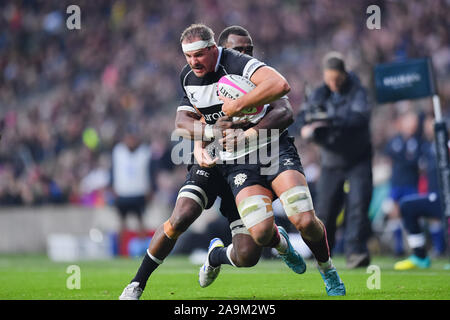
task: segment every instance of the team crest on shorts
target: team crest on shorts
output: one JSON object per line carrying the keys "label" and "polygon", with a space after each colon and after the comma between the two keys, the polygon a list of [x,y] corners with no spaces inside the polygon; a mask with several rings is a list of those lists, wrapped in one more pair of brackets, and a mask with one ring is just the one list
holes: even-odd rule
{"label": "team crest on shorts", "polygon": [[240,186],[244,183],[247,178],[247,175],[243,173],[241,173],[237,174],[234,178],[234,183],[236,186]]}

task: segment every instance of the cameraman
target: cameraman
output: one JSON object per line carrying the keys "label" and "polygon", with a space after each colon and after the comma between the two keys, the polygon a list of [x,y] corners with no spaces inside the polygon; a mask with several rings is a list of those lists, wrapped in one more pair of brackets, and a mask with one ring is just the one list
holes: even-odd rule
{"label": "cameraman", "polygon": [[[344,248],[348,268],[353,268],[367,266],[370,262],[370,257],[367,246],[367,241],[370,234],[370,222],[368,216],[368,211],[372,194],[372,150],[369,127],[370,119],[370,108],[368,104],[366,92],[356,75],[347,72],[344,61],[339,53],[331,52],[325,56],[323,64],[323,72],[324,84],[313,91],[299,116],[302,138],[313,142],[320,146],[321,160],[321,175],[317,185],[317,192],[316,211],[319,218],[325,223],[330,249],[335,245],[336,219],[345,204],[345,221]],[[345,198],[344,184],[347,180],[349,187],[348,193]]]}

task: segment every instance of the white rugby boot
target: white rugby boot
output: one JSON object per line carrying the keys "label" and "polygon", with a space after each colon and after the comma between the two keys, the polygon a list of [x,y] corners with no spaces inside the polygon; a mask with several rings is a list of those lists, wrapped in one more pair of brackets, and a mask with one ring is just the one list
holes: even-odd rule
{"label": "white rugby boot", "polygon": [[119,300],[139,300],[143,292],[143,291],[139,286],[139,282],[132,282],[125,288],[119,298]]}
{"label": "white rugby boot", "polygon": [[206,287],[213,283],[215,279],[216,279],[220,272],[221,266],[214,267],[210,266],[209,259],[210,254],[214,248],[219,247],[224,247],[224,244],[221,239],[217,238],[213,238],[210,242],[206,259],[205,263],[204,263],[200,269],[199,274],[199,280],[198,280],[201,287]]}

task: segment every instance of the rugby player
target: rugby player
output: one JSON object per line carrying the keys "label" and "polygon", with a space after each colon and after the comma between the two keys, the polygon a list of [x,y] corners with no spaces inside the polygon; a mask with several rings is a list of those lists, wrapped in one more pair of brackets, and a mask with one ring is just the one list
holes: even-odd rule
{"label": "rugby player", "polygon": [[[230,228],[232,232],[232,243],[226,248],[223,247],[223,243],[220,239],[216,238],[212,240],[209,248],[209,253],[204,265],[200,268],[199,277],[199,283],[203,288],[211,284],[217,276],[220,269],[221,264],[227,264],[239,267],[250,267],[256,264],[261,256],[262,247],[255,242],[241,220],[239,216],[229,216],[227,210],[221,213],[228,218],[230,222]],[[240,132],[242,137],[236,135],[236,138],[248,138],[248,132],[252,135],[256,135],[259,129],[277,129],[285,130],[289,125],[293,123],[292,109],[287,98],[283,98],[271,103],[267,112],[263,117],[256,125],[252,126],[252,131]],[[232,26],[223,30],[218,39],[219,47],[234,49],[242,54],[253,55],[253,42],[247,30],[240,26]],[[283,259],[296,273],[301,273],[305,272],[304,263],[301,256],[291,255],[284,254],[278,250]],[[248,127],[249,123],[239,124],[235,122],[230,122],[230,117],[224,116],[219,118],[215,124],[225,133],[229,129]],[[289,242],[287,234],[281,226],[277,228]],[[192,115],[186,114],[192,121]],[[289,251],[294,251],[291,247]],[[232,201],[234,205],[234,197]],[[235,210],[229,212],[235,212]]]}
{"label": "rugby player", "polygon": [[[173,248],[178,237],[191,225],[204,209],[210,208],[214,203],[217,196],[222,198],[220,212],[229,219],[233,242],[228,251],[220,252],[218,257],[223,260],[220,253],[225,255],[229,264],[239,267],[251,267],[257,263],[261,255],[262,247],[256,244],[241,221],[231,190],[223,176],[214,168],[210,168],[201,156],[197,157],[199,164],[190,165],[186,181],[180,190],[174,210],[168,221],[158,228],[153,237],[146,254],[136,275],[131,282],[124,290],[119,299],[139,299],[151,274],[163,261]],[[195,124],[202,126],[201,139],[207,126],[206,122],[201,124],[200,119],[206,119],[190,103],[187,92],[177,112],[176,126],[186,137],[195,138]],[[261,121],[257,124],[258,128],[287,128],[293,121],[292,110],[287,100],[283,99],[274,102],[266,108],[266,113]],[[276,248],[285,262],[296,272],[304,271],[304,262],[300,255],[293,249],[286,234],[283,229],[284,237],[278,236],[278,241],[272,241],[271,246]],[[207,119],[214,124],[213,129],[222,136],[222,131],[249,124],[245,121],[239,122],[232,122],[230,118],[221,114],[216,124],[209,119],[218,117],[211,113]],[[203,286],[209,284],[208,279],[199,282]],[[215,241],[215,247],[219,245],[220,241]],[[195,94],[188,93],[195,100]],[[220,267],[213,269],[218,272]],[[185,76],[182,72],[182,82]]]}
{"label": "rugby player", "polygon": [[[311,198],[298,154],[291,138],[287,136],[287,132],[283,132],[279,139],[278,169],[274,174],[260,175],[261,164],[221,165],[220,169],[226,177],[235,197],[237,206],[243,222],[255,242],[261,246],[270,246],[274,242],[279,242],[280,235],[274,223],[273,211],[271,204],[275,196],[279,197],[289,219],[301,233],[303,239],[314,255],[317,261],[319,271],[326,285],[326,291],[328,295],[345,295],[345,287],[332,263],[326,236],[326,231],[322,222],[316,217]],[[231,117],[241,115],[242,110],[256,107],[280,98],[289,92],[290,88],[286,80],[274,69],[255,59],[250,59],[241,69],[229,70],[231,74],[240,74],[250,79],[257,87],[240,98],[235,100],[223,97],[218,98],[223,101],[220,111]],[[220,69],[227,60],[220,56],[225,53],[219,49],[211,42],[212,36],[204,36],[199,33],[192,33],[190,37],[182,37],[182,45],[187,60],[195,76],[200,76],[214,71],[211,77],[216,76],[216,81],[221,77]],[[211,269],[209,256],[199,275],[200,281],[205,280],[211,283],[218,276],[218,267]],[[216,250],[225,251],[220,244],[216,247],[214,238],[210,244],[208,253],[211,257]],[[223,259],[216,262],[220,267],[220,263],[228,263],[225,254],[219,254]],[[217,159],[210,159],[204,163],[208,166],[214,165]],[[239,66],[238,60],[246,56],[242,55],[237,57],[233,66]],[[250,131],[250,136],[255,134],[255,128],[250,128],[245,132]],[[214,110],[199,110],[203,114],[208,114]],[[208,158],[207,151],[202,151],[201,156]],[[210,99],[217,99],[214,94],[210,94]],[[197,149],[200,144],[196,143]]]}

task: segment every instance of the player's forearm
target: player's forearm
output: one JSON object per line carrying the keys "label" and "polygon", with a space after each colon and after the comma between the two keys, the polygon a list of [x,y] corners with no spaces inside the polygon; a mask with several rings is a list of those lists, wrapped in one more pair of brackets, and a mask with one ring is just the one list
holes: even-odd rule
{"label": "player's forearm", "polygon": [[182,137],[193,140],[204,140],[206,124],[200,121],[200,118],[197,118],[193,113],[189,114],[189,113],[183,111],[179,111],[176,116],[175,127],[175,134]]}
{"label": "player's forearm", "polygon": [[278,129],[282,131],[291,125],[294,121],[293,116],[293,112],[290,104],[287,99],[281,99],[271,103],[270,108],[265,116],[261,119],[259,123],[253,127],[256,130],[263,129],[267,129],[269,130],[274,129]]}
{"label": "player's forearm", "polygon": [[270,103],[280,98],[285,95],[290,91],[290,87],[286,80],[282,78],[275,77],[271,77],[264,80],[259,84],[257,85],[255,89],[251,91],[237,100],[239,102],[237,107],[237,111],[241,111],[246,108],[250,108],[260,106],[265,104]]}
{"label": "player's forearm", "polygon": [[250,80],[257,86],[253,90],[236,100],[237,104],[236,107],[238,112],[246,108],[250,108],[260,106],[274,101],[287,94],[290,90],[290,86],[284,77],[274,69],[270,67],[264,66],[255,71]]}
{"label": "player's forearm", "polygon": [[199,121],[194,121],[191,123],[181,123],[176,126],[175,133],[178,136],[193,140],[202,140],[203,133],[204,131],[204,126],[206,126]]}
{"label": "player's forearm", "polygon": [[194,143],[194,148],[198,148],[199,149],[203,148],[203,144],[202,141],[198,140],[195,140]]}

